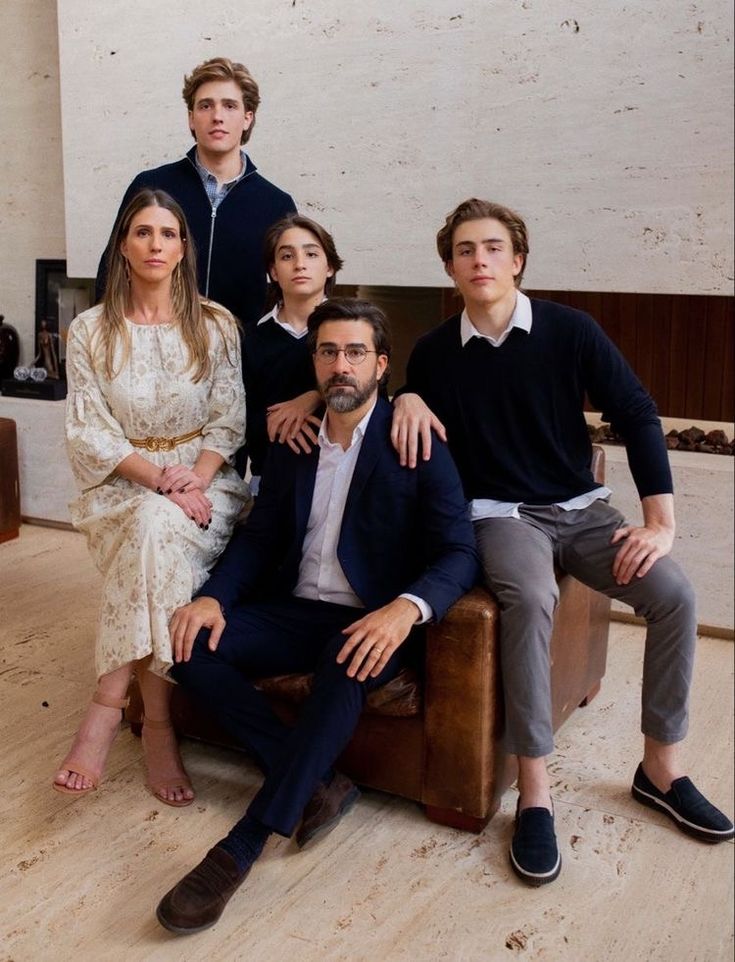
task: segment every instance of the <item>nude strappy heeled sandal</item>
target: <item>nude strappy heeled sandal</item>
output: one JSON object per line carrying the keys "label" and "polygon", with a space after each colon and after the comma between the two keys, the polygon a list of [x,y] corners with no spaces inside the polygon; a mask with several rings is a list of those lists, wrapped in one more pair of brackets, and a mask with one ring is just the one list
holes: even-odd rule
{"label": "nude strappy heeled sandal", "polygon": [[[85,757],[85,751],[84,746],[73,747],[62,763],[56,773],[65,771],[83,776],[92,784],[88,787],[77,789],[70,788],[63,784],[52,782],[52,787],[58,792],[75,796],[81,796],[97,789],[103,773],[109,751],[105,755],[102,765],[96,770]],[[106,708],[120,712],[122,721],[122,713],[128,704],[129,698],[115,698],[98,691],[93,694],[92,702]]]}
{"label": "nude strappy heeled sandal", "polygon": [[[173,807],[185,807],[193,803],[194,797],[187,799],[177,800],[162,796],[164,790],[172,791],[178,788],[193,790],[191,783],[180,762],[180,771],[167,775],[161,775],[155,780],[151,777],[148,757],[146,757],[146,766],[148,770],[148,779],[146,783],[147,787],[158,801]],[[153,720],[143,717],[143,738],[147,727],[149,731],[163,731],[168,730],[173,732],[173,726],[170,720],[162,721]],[[151,751],[152,761],[156,751]],[[144,746],[144,755],[146,750]]]}

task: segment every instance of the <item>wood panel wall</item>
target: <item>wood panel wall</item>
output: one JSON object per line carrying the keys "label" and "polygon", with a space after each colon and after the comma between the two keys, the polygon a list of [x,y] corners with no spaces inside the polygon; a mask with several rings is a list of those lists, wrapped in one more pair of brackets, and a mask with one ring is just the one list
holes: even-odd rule
{"label": "wood panel wall", "polygon": [[[565,304],[590,313],[621,350],[653,397],[662,416],[732,422],[735,418],[734,336],[735,298],[716,296],[557,291],[528,291],[529,295]],[[442,292],[445,317],[457,311],[460,303],[451,289]]]}

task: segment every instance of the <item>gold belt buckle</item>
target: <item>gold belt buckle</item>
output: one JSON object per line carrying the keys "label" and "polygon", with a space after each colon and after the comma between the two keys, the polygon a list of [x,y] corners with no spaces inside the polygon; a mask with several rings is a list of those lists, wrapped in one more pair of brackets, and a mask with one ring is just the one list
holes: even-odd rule
{"label": "gold belt buckle", "polygon": [[152,436],[145,439],[145,447],[148,452],[166,451],[170,451],[174,449],[175,445],[175,439],[163,437],[154,437]]}

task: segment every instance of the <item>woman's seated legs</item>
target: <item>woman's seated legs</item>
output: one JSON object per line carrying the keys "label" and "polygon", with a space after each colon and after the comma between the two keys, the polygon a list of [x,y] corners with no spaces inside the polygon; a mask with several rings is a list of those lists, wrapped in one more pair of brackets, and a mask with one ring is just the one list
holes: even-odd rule
{"label": "woman's seated legs", "polygon": [[85,794],[98,786],[113,741],[120,727],[121,715],[132,674],[136,670],[143,699],[145,717],[142,740],[148,775],[148,787],[161,802],[176,806],[188,805],[194,800],[194,792],[181,760],[175,735],[170,720],[170,701],[172,684],[164,678],[149,672],[148,667],[151,660],[150,656],[137,662],[131,662],[100,676],[94,697],[77,732],[70,750],[54,779],[53,786],[58,790],[70,794]]}
{"label": "woman's seated legs", "polygon": [[97,689],[73,741],[70,751],[57,772],[53,783],[54,787],[65,792],[83,794],[97,787],[103,771],[111,745],[120,727],[121,714],[133,668],[131,663],[99,677]]}
{"label": "woman's seated legs", "polygon": [[148,786],[154,795],[166,804],[183,807],[194,800],[194,792],[181,760],[176,737],[170,718],[170,702],[173,686],[171,682],[147,669],[150,658],[138,663],[137,676],[144,705],[144,721],[142,735],[143,748],[148,775]]}

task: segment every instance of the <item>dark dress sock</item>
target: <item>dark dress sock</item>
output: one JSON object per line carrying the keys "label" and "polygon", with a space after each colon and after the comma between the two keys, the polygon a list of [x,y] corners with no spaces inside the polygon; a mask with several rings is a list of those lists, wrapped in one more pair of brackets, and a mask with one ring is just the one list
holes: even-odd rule
{"label": "dark dress sock", "polygon": [[218,842],[218,846],[226,850],[235,860],[241,871],[246,871],[259,857],[271,832],[266,826],[250,815],[246,814],[233,827],[225,838]]}

